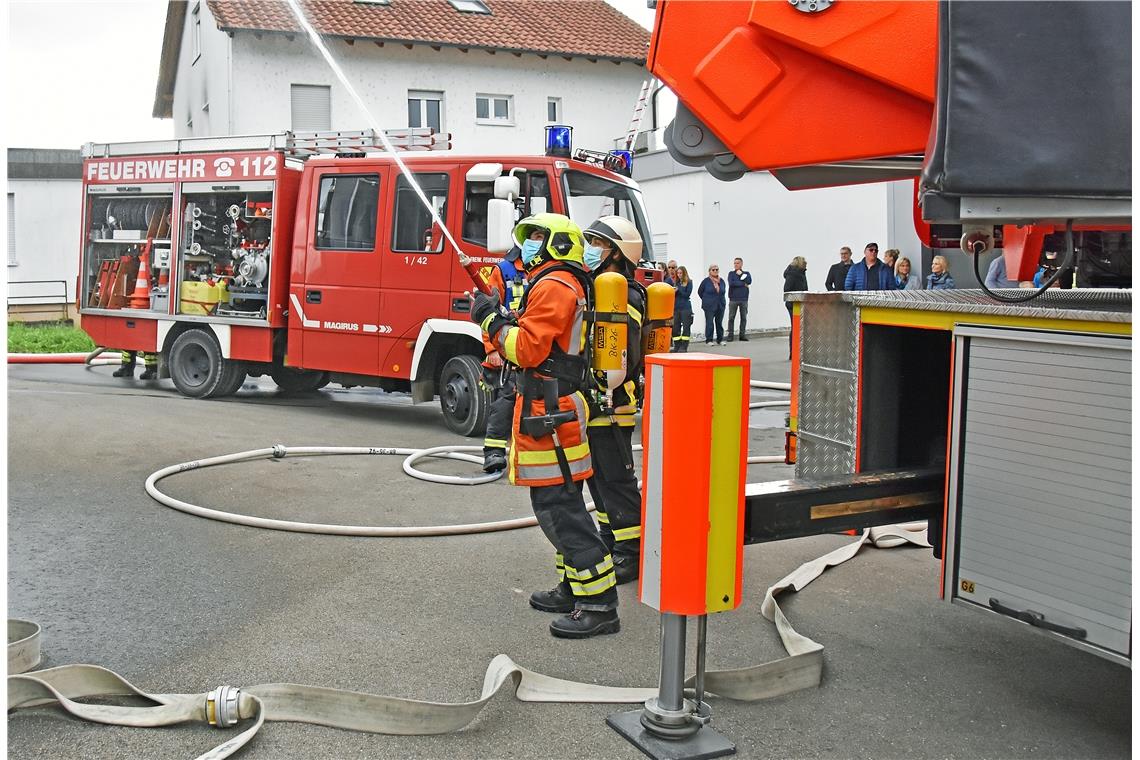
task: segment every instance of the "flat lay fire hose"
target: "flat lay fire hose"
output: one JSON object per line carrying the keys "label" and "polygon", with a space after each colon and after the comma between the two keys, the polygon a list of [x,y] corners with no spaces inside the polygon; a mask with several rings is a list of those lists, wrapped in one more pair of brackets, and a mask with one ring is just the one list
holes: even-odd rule
{"label": "flat lay fire hose", "polygon": [[[38,671],[20,673],[39,662],[40,628],[27,621],[9,620],[8,711],[55,705],[81,720],[113,725],[151,727],[203,721],[222,729],[249,721],[237,735],[199,756],[199,760],[222,760],[252,741],[265,722],[301,722],[349,730],[398,735],[432,735],[458,731],[469,725],[492,697],[508,686],[522,702],[591,703],[640,703],[657,694],[656,688],[628,688],[579,683],[550,677],[519,666],[505,654],[497,655],[488,666],[479,699],[470,702],[442,703],[280,682],[246,687],[221,686],[205,694],[147,693],[114,672],[94,665],[65,665]],[[705,691],[728,699],[750,701],[771,698],[821,684],[823,646],[795,631],[775,600],[782,592],[802,590],[829,568],[851,560],[867,543],[884,549],[905,544],[928,548],[924,523],[870,528],[857,540],[801,566],[767,589],[760,613],[775,626],[788,656],[759,666],[706,672]],[[139,696],[155,703],[145,707],[84,703],[80,699]]]}

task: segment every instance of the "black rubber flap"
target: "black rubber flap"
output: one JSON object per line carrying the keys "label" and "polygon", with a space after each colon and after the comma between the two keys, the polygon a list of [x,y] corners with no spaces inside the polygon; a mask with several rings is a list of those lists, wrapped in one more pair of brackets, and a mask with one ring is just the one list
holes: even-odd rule
{"label": "black rubber flap", "polygon": [[940,5],[938,90],[935,115],[922,176],[923,204],[938,205],[938,197],[997,196],[1040,198],[1130,198],[1131,189],[1131,2],[996,2],[969,0],[947,0]]}

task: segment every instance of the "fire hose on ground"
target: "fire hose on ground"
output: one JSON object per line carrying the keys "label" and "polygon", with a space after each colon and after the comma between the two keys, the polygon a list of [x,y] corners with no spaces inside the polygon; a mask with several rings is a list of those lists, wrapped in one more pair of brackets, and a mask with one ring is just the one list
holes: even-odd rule
{"label": "fire hose on ground", "polygon": [[8,353],[8,364],[85,364],[91,366],[121,364],[121,357],[119,352],[110,350],[103,347],[97,347],[94,351],[86,353],[47,353],[43,354],[27,353]]}
{"label": "fire hose on ground", "polygon": [[[40,629],[29,621],[9,620],[8,711],[56,705],[75,717],[96,723],[140,727],[155,727],[202,721],[223,729],[251,720],[245,730],[200,756],[199,760],[223,760],[250,742],[266,721],[300,722],[350,730],[395,735],[433,735],[460,731],[472,722],[489,700],[509,685],[517,699],[526,702],[634,704],[656,695],[656,689],[601,686],[558,679],[521,667],[505,654],[497,655],[488,666],[479,699],[469,702],[443,703],[289,683],[265,684],[242,688],[225,685],[203,694],[147,693],[114,672],[95,665],[67,665],[20,674],[40,661]],[[860,538],[796,569],[767,590],[761,608],[762,615],[774,624],[788,656],[761,665],[729,670],[706,672],[703,690],[729,700],[752,701],[776,697],[821,684],[823,646],[796,632],[775,601],[781,592],[802,590],[826,570],[850,560],[868,543],[882,549],[906,544],[928,548],[924,524],[870,528]],[[84,703],[79,699],[123,697],[144,697],[155,704],[145,707]]]}
{"label": "fire hose on ground", "polygon": [[[431,474],[416,470],[414,464],[424,458],[432,457],[482,464],[482,457],[465,452],[482,452],[479,446],[442,446],[425,449],[377,447],[349,447],[315,446],[290,447],[278,446],[233,453],[171,465],[153,473],[145,480],[145,489],[150,496],[163,505],[199,517],[252,527],[292,532],[369,537],[418,537],[460,535],[511,530],[535,526],[538,522],[534,516],[488,522],[433,526],[380,526],[342,525],[281,520],[233,513],[189,503],[167,495],[158,489],[157,483],[168,476],[208,467],[260,459],[279,459],[289,456],[328,456],[345,455],[378,456],[393,455],[404,456],[403,469],[409,475],[426,481],[454,485],[477,485],[501,478],[502,472],[469,477]],[[784,463],[784,455],[748,457],[748,463]],[[587,508],[593,510],[593,502],[587,502]],[[641,445],[635,445],[634,450],[641,450]]]}

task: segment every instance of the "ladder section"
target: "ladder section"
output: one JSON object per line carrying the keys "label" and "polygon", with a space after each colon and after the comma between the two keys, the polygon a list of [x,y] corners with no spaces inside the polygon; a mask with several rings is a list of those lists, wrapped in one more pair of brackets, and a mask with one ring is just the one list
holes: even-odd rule
{"label": "ladder section", "polygon": [[[232,151],[281,151],[294,158],[303,159],[311,156],[351,152],[376,152],[384,150],[383,142],[377,130],[341,131],[285,132],[270,134],[183,138],[168,140],[113,143],[88,143],[83,146],[83,158],[104,158],[138,155],[170,155]],[[430,128],[403,128],[384,130],[384,134],[396,150],[414,151],[450,150],[450,133],[436,133]]]}

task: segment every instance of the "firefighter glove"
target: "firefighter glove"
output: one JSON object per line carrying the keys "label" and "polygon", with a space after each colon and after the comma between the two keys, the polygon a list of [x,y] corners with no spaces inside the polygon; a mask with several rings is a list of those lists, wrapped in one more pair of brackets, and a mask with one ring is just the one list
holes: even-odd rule
{"label": "firefighter glove", "polygon": [[500,316],[500,309],[501,299],[497,289],[493,289],[490,295],[480,292],[472,294],[470,312],[471,320],[482,327],[486,331],[490,320],[496,316]]}

